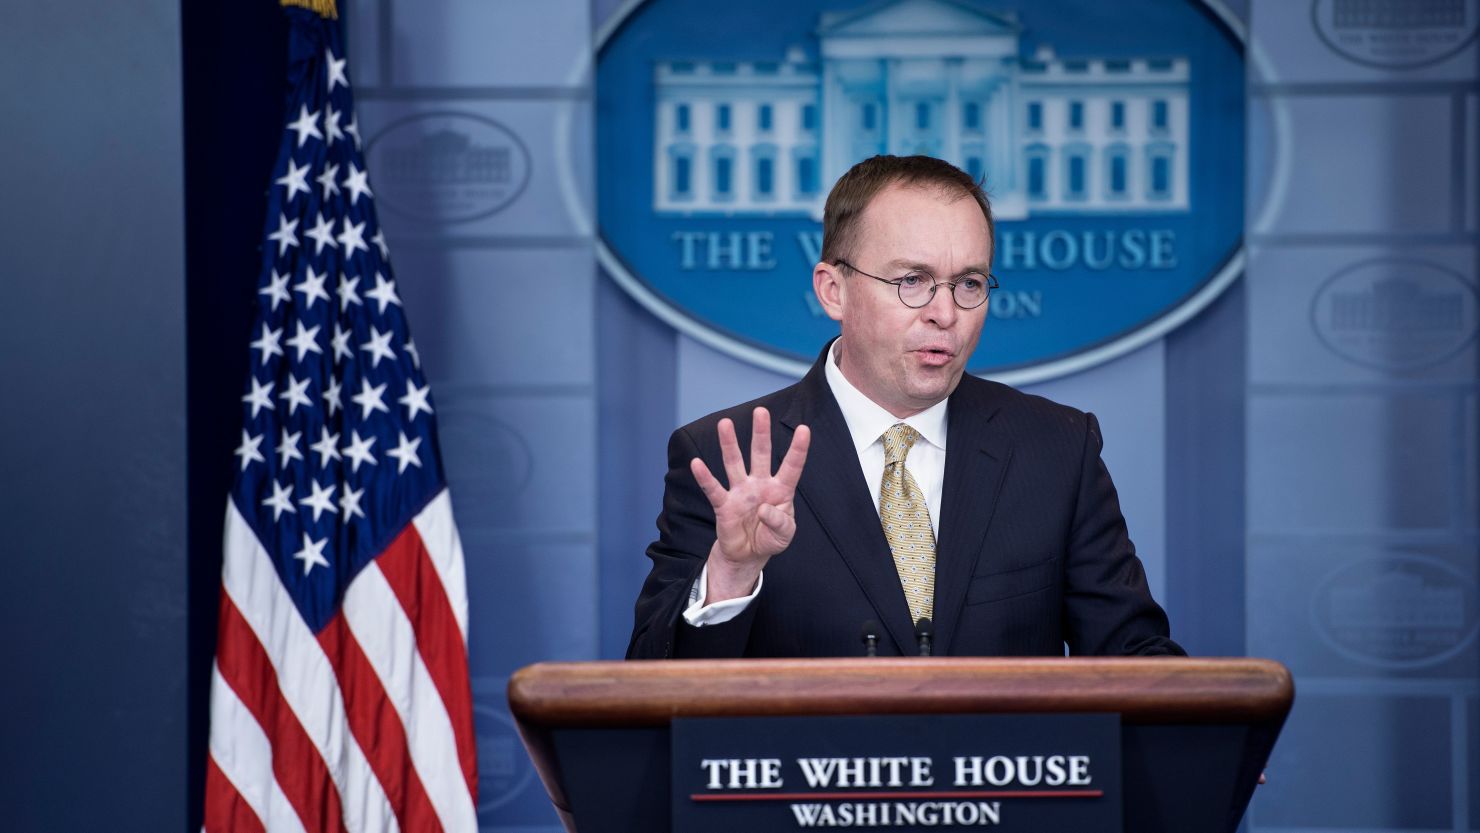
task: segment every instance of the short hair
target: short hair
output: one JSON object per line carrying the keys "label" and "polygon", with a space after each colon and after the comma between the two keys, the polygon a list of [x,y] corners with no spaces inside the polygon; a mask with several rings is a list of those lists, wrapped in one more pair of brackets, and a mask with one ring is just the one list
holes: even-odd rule
{"label": "short hair", "polygon": [[824,207],[822,261],[831,264],[851,257],[851,250],[856,246],[861,216],[873,198],[887,187],[896,184],[928,188],[937,188],[963,197],[970,196],[979,204],[987,223],[989,236],[995,243],[995,226],[989,201],[980,182],[950,163],[937,158],[921,155],[908,156],[876,155],[854,165],[833,185]]}

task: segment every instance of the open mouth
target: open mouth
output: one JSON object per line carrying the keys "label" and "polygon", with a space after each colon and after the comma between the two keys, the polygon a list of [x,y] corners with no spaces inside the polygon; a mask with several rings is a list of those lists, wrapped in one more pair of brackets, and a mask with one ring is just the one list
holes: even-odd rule
{"label": "open mouth", "polygon": [[929,347],[925,348],[921,348],[915,351],[927,365],[943,365],[948,363],[952,360],[954,353],[947,349],[939,347]]}

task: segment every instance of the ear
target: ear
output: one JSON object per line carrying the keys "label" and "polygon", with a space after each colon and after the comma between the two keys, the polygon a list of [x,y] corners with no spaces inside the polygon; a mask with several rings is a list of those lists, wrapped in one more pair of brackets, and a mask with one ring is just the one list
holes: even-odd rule
{"label": "ear", "polygon": [[845,278],[840,268],[824,262],[820,262],[815,265],[813,275],[814,291],[823,309],[830,318],[841,322],[846,298],[846,289]]}

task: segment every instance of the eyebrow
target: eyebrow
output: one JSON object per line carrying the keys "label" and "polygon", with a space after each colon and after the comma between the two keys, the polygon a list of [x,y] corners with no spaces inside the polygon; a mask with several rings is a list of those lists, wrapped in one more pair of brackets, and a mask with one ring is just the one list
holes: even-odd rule
{"label": "eyebrow", "polygon": [[[888,263],[889,266],[915,271],[925,272],[935,277],[935,271],[925,263],[903,259],[897,259]],[[977,274],[986,275],[990,274],[989,268],[981,265],[972,265],[952,277],[959,277],[970,274]]]}

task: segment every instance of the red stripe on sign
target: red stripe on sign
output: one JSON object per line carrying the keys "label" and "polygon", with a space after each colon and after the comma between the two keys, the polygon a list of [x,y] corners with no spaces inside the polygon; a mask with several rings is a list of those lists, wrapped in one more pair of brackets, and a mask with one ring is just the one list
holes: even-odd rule
{"label": "red stripe on sign", "polygon": [[412,763],[405,728],[383,685],[340,612],[328,624],[317,637],[335,672],[343,695],[349,726],[382,786],[402,832],[442,831],[441,822]]}
{"label": "red stripe on sign", "polygon": [[264,825],[233,785],[222,773],[213,756],[208,756],[207,763],[203,828],[206,833],[265,833]]}
{"label": "red stripe on sign", "polygon": [[454,612],[428,551],[414,525],[409,525],[376,561],[411,622],[416,638],[418,651],[444,703],[454,734],[460,764],[475,805],[477,800],[477,763],[466,650]]}
{"label": "red stripe on sign", "polygon": [[346,833],[338,791],[319,752],[282,696],[276,672],[266,651],[224,588],[221,597],[217,664],[222,677],[261,726],[273,748],[273,771],[275,779],[309,833]]}
{"label": "red stripe on sign", "polygon": [[697,802],[843,800],[950,799],[1017,798],[1098,798],[1103,796],[1103,790],[995,790],[991,791],[929,791],[899,792],[877,791],[782,793],[711,793],[691,794],[690,799]]}

